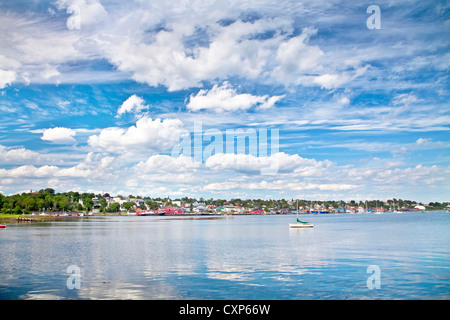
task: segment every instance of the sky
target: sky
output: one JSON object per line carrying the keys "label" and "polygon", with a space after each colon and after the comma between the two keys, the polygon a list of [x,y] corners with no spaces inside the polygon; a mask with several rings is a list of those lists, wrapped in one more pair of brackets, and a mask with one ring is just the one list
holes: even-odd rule
{"label": "sky", "polygon": [[26,0],[14,1],[0,0],[0,193],[7,195],[51,187],[58,192],[72,191],[176,198],[267,199],[356,200],[398,198],[425,202],[450,200],[450,118],[449,89],[450,37],[450,1],[362,1],[320,0],[188,1]]}

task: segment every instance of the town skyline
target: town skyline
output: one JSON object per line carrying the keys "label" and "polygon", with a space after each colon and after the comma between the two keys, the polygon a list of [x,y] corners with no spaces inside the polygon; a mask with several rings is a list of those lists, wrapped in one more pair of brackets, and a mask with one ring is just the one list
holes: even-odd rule
{"label": "town skyline", "polygon": [[198,199],[185,197],[173,199],[167,198],[156,198],[136,196],[111,195],[107,193],[101,194],[70,192],[57,193],[52,187],[37,191],[7,196],[0,195],[0,210],[2,214],[15,216],[25,214],[52,216],[68,215],[73,216],[116,214],[135,215],[197,215],[248,214],[253,215],[276,214],[290,214],[294,213],[311,214],[347,213],[352,214],[372,213],[379,214],[385,212],[401,213],[410,211],[443,210],[450,211],[450,202],[432,202],[424,204],[416,201],[399,199],[354,201],[332,200],[325,201],[302,199],[216,199]]}

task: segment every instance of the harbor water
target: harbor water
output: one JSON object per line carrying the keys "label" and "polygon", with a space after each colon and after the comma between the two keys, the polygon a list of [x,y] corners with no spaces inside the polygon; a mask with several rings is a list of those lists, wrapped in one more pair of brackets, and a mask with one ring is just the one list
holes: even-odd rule
{"label": "harbor water", "polygon": [[295,223],[296,215],[170,217],[166,216],[119,216],[85,217],[70,221],[62,221],[7,224],[7,228],[0,231],[0,299],[250,299],[255,300],[334,299],[450,299],[450,213],[441,212],[415,212],[372,214],[344,214],[302,215],[300,219],[314,224],[314,228],[302,229],[289,229],[289,223]]}

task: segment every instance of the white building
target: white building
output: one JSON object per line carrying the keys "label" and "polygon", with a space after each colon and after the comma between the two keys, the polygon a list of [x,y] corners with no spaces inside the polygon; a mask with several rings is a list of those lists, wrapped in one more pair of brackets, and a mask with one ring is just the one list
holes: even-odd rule
{"label": "white building", "polygon": [[181,207],[182,202],[177,200],[173,200],[172,203],[173,206]]}

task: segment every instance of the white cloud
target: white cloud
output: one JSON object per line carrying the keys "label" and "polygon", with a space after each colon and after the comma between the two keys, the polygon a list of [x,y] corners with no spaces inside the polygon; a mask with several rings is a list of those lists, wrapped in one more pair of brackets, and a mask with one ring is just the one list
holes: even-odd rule
{"label": "white cloud", "polygon": [[278,66],[273,71],[273,77],[282,83],[288,84],[293,82],[299,83],[303,81],[305,74],[317,73],[323,70],[321,59],[324,54],[322,50],[317,46],[311,46],[307,44],[311,36],[317,34],[317,29],[311,28],[304,28],[300,36],[293,37],[285,42],[281,43],[276,53],[276,59],[278,62]]}
{"label": "white cloud", "polygon": [[320,190],[341,191],[345,191],[354,189],[358,188],[358,185],[352,184],[345,184],[341,183],[337,184],[323,183],[316,183],[294,182],[289,180],[281,179],[274,181],[266,181],[266,180],[258,182],[241,182],[229,181],[217,183],[213,183],[209,184],[204,187],[205,190],[230,190],[240,188],[240,189],[261,190],[286,190],[297,191]]}
{"label": "white cloud", "polygon": [[260,168],[264,165],[268,166],[268,160],[266,156],[265,158],[261,157],[259,158],[249,154],[220,153],[210,156],[205,162],[206,167],[216,171],[228,170],[232,170],[248,172],[259,172]]}
{"label": "white cloud", "polygon": [[[354,168],[331,166],[322,168],[320,173],[309,172],[299,176],[294,172],[281,172],[277,175],[269,177],[265,176],[245,175],[229,178],[223,181],[224,176],[218,177],[203,185],[203,190],[212,192],[216,194],[229,194],[230,189],[237,192],[252,190],[266,192],[270,190],[278,192],[278,196],[287,195],[294,191],[302,191],[302,197],[309,196],[320,197],[324,196],[339,199],[347,198],[350,190],[353,198],[358,194],[361,198],[365,197],[370,199],[369,194],[378,193],[377,197],[391,197],[399,192],[406,193],[398,185],[408,184],[411,193],[419,186],[424,185],[435,188],[440,187],[448,189],[446,182],[450,177],[450,167],[440,166],[427,166],[419,165],[407,168],[397,168],[404,163],[386,163],[380,165],[372,164],[366,167]],[[335,193],[325,194],[321,191],[330,191]],[[362,192],[367,194],[361,197]]]}
{"label": "white cloud", "polygon": [[157,154],[149,157],[146,161],[142,161],[137,164],[134,168],[138,173],[159,173],[164,172],[168,173],[177,172],[195,171],[201,164],[194,161],[192,157],[181,155],[177,158],[165,155]]}
{"label": "white cloud", "polygon": [[67,168],[63,168],[54,174],[54,176],[59,177],[82,177],[86,178],[91,177],[91,179],[95,173],[96,175],[96,171],[86,168],[86,164],[81,163],[77,165],[72,167]]}
{"label": "white cloud", "polygon": [[166,120],[157,119],[153,120],[147,116],[143,116],[132,126],[126,129],[115,127],[105,128],[97,135],[90,136],[87,143],[92,147],[100,149],[107,152],[118,153],[145,153],[157,151],[162,151],[174,146],[184,134],[182,127],[183,123],[178,119],[164,119]]}
{"label": "white cloud", "polygon": [[119,108],[117,112],[118,117],[125,113],[138,113],[142,111],[144,109],[148,108],[148,106],[144,104],[144,99],[136,95],[132,95],[125,101],[123,103]]}
{"label": "white cloud", "polygon": [[0,71],[0,87],[4,86],[13,82],[21,81],[27,84],[34,82],[48,83],[50,81],[54,82],[54,78],[60,75],[59,67],[63,64],[67,67],[70,62],[88,58],[88,55],[82,53],[76,47],[76,43],[81,39],[81,34],[77,33],[67,29],[62,30],[56,21],[48,21],[48,16],[31,15],[25,14],[21,15],[6,12],[0,13],[0,43],[2,43],[2,52],[0,58],[0,70],[9,70],[7,71]]}
{"label": "white cloud", "polygon": [[431,139],[429,138],[419,138],[416,142],[417,145],[426,145],[431,143]]}
{"label": "white cloud", "polygon": [[[176,22],[166,23],[165,29],[153,34],[152,41],[148,43],[141,42],[134,40],[142,37],[143,30],[125,19],[120,21],[131,28],[130,32],[136,33],[131,37],[121,32],[121,38],[114,37],[115,42],[106,42],[108,49],[106,53],[111,62],[121,71],[130,72],[134,80],[154,86],[161,84],[167,87],[169,91],[201,86],[202,81],[209,80],[224,79],[235,75],[247,78],[255,78],[263,72],[277,44],[282,38],[278,35],[273,39],[264,40],[250,39],[255,34],[262,33],[272,29],[286,29],[287,23],[281,19],[264,19],[253,22],[236,21],[223,27],[215,22],[218,20],[199,21],[197,16],[195,20],[181,19]],[[207,45],[193,46],[185,42],[186,37],[195,37],[195,32],[200,28],[208,29]]]}
{"label": "white cloud", "polygon": [[[107,17],[107,13],[105,9],[101,3],[97,0],[58,0],[54,2],[59,10],[67,9],[67,13],[71,13],[71,17],[68,18],[67,25],[68,29],[79,29],[87,27],[101,22]],[[79,22],[75,21],[79,18]]]}
{"label": "white cloud", "polygon": [[11,169],[0,169],[0,176],[6,177],[17,178],[41,178],[53,176],[58,171],[58,167],[45,165],[46,166],[37,167],[30,165],[24,165]]}
{"label": "white cloud", "polygon": [[350,104],[350,99],[347,97],[345,96],[343,97],[338,100],[339,104],[343,105],[347,105]]}
{"label": "white cloud", "polygon": [[242,184],[236,182],[230,181],[226,181],[228,182],[220,182],[212,183],[208,184],[203,187],[204,190],[211,190],[216,191],[227,190],[231,190],[244,187],[242,185]]}
{"label": "white cloud", "polygon": [[92,178],[100,179],[105,175],[109,173],[103,169],[106,169],[95,165],[81,162],[76,165],[71,167],[63,168],[55,166],[44,165],[44,166],[37,167],[33,165],[24,165],[9,169],[0,169],[0,176],[16,179],[21,178],[29,179],[30,178],[52,178],[56,177],[63,178]]}
{"label": "white cloud", "polygon": [[435,141],[434,142],[432,138],[419,138],[411,148],[413,150],[425,150],[447,148],[450,146],[450,143],[441,141]]}
{"label": "white cloud", "polygon": [[249,183],[248,186],[249,189],[259,189],[278,190],[282,190],[286,189],[298,191],[315,190],[323,190],[340,191],[344,191],[353,189],[358,188],[358,185],[345,183],[325,183],[327,182],[320,183],[298,182],[294,182],[287,180],[278,180],[273,182],[269,182],[263,181],[259,183]]}
{"label": "white cloud", "polygon": [[258,108],[262,110],[272,108],[274,104],[286,96],[284,95],[280,95],[282,96],[273,96],[267,99],[268,100],[264,102],[259,105],[258,104]]}
{"label": "white cloud", "polygon": [[410,104],[418,101],[417,97],[413,94],[399,94],[394,97],[393,102],[396,105],[404,105],[408,106]]}
{"label": "white cloud", "polygon": [[28,164],[33,165],[52,164],[56,165],[65,163],[66,157],[69,159],[69,162],[77,160],[79,158],[72,154],[52,153],[42,153],[38,152],[22,147],[17,146],[11,147],[0,145],[0,164],[16,165],[23,165]]}
{"label": "white cloud", "polygon": [[2,89],[11,84],[16,78],[16,72],[12,71],[9,71],[0,69],[0,89]]}
{"label": "white cloud", "polygon": [[319,85],[323,88],[328,89],[334,89],[338,88],[364,74],[368,70],[369,66],[367,64],[366,66],[358,67],[354,70],[350,70],[337,73],[327,73],[317,76],[313,78],[313,82]]}
{"label": "white cloud", "polygon": [[13,164],[23,163],[25,162],[36,161],[41,156],[37,152],[23,148],[24,147],[16,148],[8,148],[0,144],[0,163]]}
{"label": "white cloud", "polygon": [[57,144],[71,144],[76,142],[77,141],[73,138],[76,134],[76,131],[72,129],[68,128],[60,127],[54,127],[56,128],[52,128],[46,129],[44,130],[41,139],[46,141],[50,141]]}
{"label": "white cloud", "polygon": [[312,82],[319,84],[321,87],[329,89],[335,88],[349,81],[349,76],[344,74],[327,74],[329,73],[315,77]]}
{"label": "white cloud", "polygon": [[42,77],[46,79],[51,79],[49,78],[55,77],[60,75],[60,73],[57,69],[56,67],[52,66],[48,66],[40,73]]}
{"label": "white cloud", "polygon": [[[82,77],[92,79],[82,72],[77,75],[66,71],[68,62],[100,58],[107,59],[124,76],[152,86],[163,85],[170,91],[202,86],[203,81],[221,81],[235,76],[247,79],[260,79],[283,84],[287,86],[304,85],[318,85],[328,89],[336,87],[354,79],[351,72],[341,73],[339,64],[325,63],[326,53],[317,45],[309,45],[309,39],[319,31],[315,27],[305,27],[300,35],[294,35],[294,19],[274,16],[249,20],[235,18],[247,10],[215,2],[203,2],[201,8],[195,3],[176,4],[177,10],[162,3],[139,3],[139,8],[134,7],[108,6],[109,13],[98,0],[58,0],[53,3],[60,10],[70,10],[70,19],[79,19],[80,31],[61,28],[60,21],[48,21],[48,17],[29,19],[11,16],[0,17],[5,23],[0,26],[0,38],[7,49],[3,54],[5,59],[0,59],[0,67],[17,73],[17,77],[27,82],[39,81],[43,82],[54,81],[82,81]],[[267,108],[277,102],[272,99],[261,103],[261,108]],[[222,24],[220,20],[233,18],[232,23]],[[91,72],[96,77],[102,77],[100,72]],[[9,29],[9,25],[14,26],[14,33]]]}
{"label": "white cloud", "polygon": [[279,152],[269,156],[263,156],[257,157],[250,154],[219,153],[211,156],[204,162],[206,167],[216,171],[229,170],[234,170],[249,173],[259,173],[263,170],[267,170],[270,168],[275,168],[278,173],[295,172],[297,176],[300,175],[304,175],[306,171],[317,173],[319,169],[330,166],[332,162],[326,161],[317,161],[314,159],[309,159],[303,158],[296,154],[290,155],[283,152]]}
{"label": "white cloud", "polygon": [[260,96],[256,96],[244,93],[239,95],[234,88],[232,88],[228,82],[224,82],[221,86],[215,85],[209,90],[201,90],[195,95],[191,94],[187,107],[189,109],[194,111],[205,110],[211,110],[217,112],[245,110],[253,107],[257,107],[261,109],[267,109],[271,107],[284,96],[277,96],[269,97],[268,95]]}

